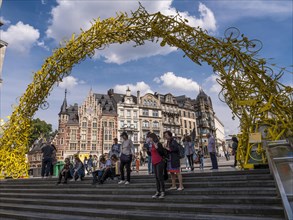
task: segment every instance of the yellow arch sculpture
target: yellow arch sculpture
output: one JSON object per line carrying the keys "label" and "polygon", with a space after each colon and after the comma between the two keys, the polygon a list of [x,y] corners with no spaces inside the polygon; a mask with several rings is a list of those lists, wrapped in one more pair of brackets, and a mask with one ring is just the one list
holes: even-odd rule
{"label": "yellow arch sculpture", "polygon": [[165,16],[160,13],[149,14],[141,5],[138,10],[132,13],[131,17],[124,13],[117,14],[116,18],[112,17],[104,20],[96,19],[89,30],[83,31],[77,38],[73,35],[66,45],[55,50],[52,56],[46,59],[40,70],[35,73],[33,81],[28,87],[19,101],[19,105],[15,108],[8,123],[4,126],[4,134],[0,140],[0,176],[17,178],[23,175],[27,175],[27,164],[25,160],[25,155],[27,151],[28,138],[30,131],[31,119],[39,107],[46,104],[45,99],[49,94],[56,82],[61,82],[64,77],[70,74],[72,67],[86,58],[94,55],[96,49],[102,49],[109,44],[133,41],[138,45],[142,45],[146,40],[158,42],[158,38],[162,38],[161,46],[169,45],[179,47],[193,61],[198,64],[205,62],[212,66],[215,73],[219,75],[218,82],[223,88],[218,97],[228,104],[234,115],[240,119],[241,127],[240,144],[238,158],[241,162],[242,167],[249,167],[250,161],[253,156],[252,151],[259,155],[258,159],[261,164],[266,163],[264,150],[260,144],[256,146],[249,143],[249,133],[258,132],[261,128],[266,139],[275,140],[292,135],[293,127],[292,115],[293,110],[292,97],[292,87],[284,86],[278,81],[284,70],[282,70],[277,74],[267,66],[265,60],[256,58],[256,53],[261,47],[261,42],[256,40],[249,40],[244,36],[239,37],[239,30],[231,28],[225,32],[226,39],[218,39],[209,35],[203,30],[193,28],[187,25],[188,21],[183,19],[179,16]]}

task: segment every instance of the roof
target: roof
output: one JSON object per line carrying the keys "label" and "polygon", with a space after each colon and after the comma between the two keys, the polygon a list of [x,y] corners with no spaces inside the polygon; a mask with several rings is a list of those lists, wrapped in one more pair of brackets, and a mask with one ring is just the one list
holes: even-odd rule
{"label": "roof", "polygon": [[69,117],[68,122],[67,120],[67,124],[74,125],[78,125],[79,123],[78,108],[78,104],[76,103],[72,106],[71,104],[67,109],[67,114]]}
{"label": "roof", "polygon": [[104,94],[94,94],[95,98],[100,106],[101,106],[103,115],[104,114],[108,114],[115,115],[117,114],[116,108],[116,105],[111,96]]}

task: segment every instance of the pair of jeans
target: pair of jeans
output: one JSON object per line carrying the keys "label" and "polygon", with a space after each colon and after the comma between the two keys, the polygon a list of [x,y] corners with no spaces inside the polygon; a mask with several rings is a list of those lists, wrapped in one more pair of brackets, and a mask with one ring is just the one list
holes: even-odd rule
{"label": "pair of jeans", "polygon": [[104,172],[103,170],[99,170],[92,172],[93,180],[94,184],[95,183],[99,181],[100,181],[101,178]]}
{"label": "pair of jeans", "polygon": [[200,158],[200,169],[202,169],[203,171],[204,167],[204,160],[203,156],[201,157]]}
{"label": "pair of jeans", "polygon": [[154,173],[154,168],[152,162],[152,157],[150,156],[148,156],[148,172],[150,173]]}
{"label": "pair of jeans", "polygon": [[159,163],[154,165],[154,171],[156,180],[156,184],[157,192],[165,192],[164,174],[164,170],[165,164],[163,160]]}
{"label": "pair of jeans", "polygon": [[64,182],[67,183],[68,178],[71,178],[70,170],[67,170],[66,172],[65,170],[63,174],[62,171],[59,173],[58,183],[61,183],[62,178],[64,175]]}
{"label": "pair of jeans", "polygon": [[42,166],[41,175],[42,177],[50,175],[49,174],[51,169],[52,163],[52,158],[43,158],[42,162]]}
{"label": "pair of jeans", "polygon": [[120,166],[121,180],[123,181],[125,180],[124,173],[124,167],[126,167],[127,177],[127,181],[130,182],[130,171],[131,161],[129,162],[122,162],[121,160]]}
{"label": "pair of jeans", "polygon": [[218,166],[216,154],[215,152],[210,152],[210,157],[212,164],[212,168],[214,169],[218,169]]}
{"label": "pair of jeans", "polygon": [[[70,172],[70,173],[73,179],[74,177],[75,180],[79,178],[81,179],[85,176],[85,172],[84,169],[80,169],[75,173],[75,170],[73,168]],[[74,172],[75,174],[74,176]]]}
{"label": "pair of jeans", "polygon": [[237,164],[237,150],[235,150],[234,159],[234,165],[236,168]]}
{"label": "pair of jeans", "polygon": [[191,169],[192,170],[194,170],[194,163],[193,158],[193,154],[189,155],[187,155],[188,162]]}

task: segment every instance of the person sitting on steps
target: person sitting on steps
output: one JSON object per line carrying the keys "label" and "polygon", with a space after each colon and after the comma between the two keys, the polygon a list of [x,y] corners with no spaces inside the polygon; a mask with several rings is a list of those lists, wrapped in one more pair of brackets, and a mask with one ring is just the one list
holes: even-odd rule
{"label": "person sitting on steps", "polygon": [[64,177],[64,181],[63,184],[67,184],[67,180],[70,178],[72,178],[71,173],[70,175],[70,170],[73,169],[73,165],[71,163],[69,158],[67,158],[66,157],[65,162],[63,169],[60,171],[58,180],[57,184],[60,184],[62,179],[62,177]]}

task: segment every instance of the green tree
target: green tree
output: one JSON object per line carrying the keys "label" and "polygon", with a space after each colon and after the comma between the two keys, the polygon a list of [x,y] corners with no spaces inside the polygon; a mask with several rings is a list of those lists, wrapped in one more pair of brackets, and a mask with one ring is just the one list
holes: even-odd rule
{"label": "green tree", "polygon": [[47,138],[45,139],[52,137],[56,131],[54,132],[52,132],[52,125],[47,123],[44,121],[38,118],[37,119],[33,119],[32,124],[32,128],[31,133],[29,137],[29,147],[31,147],[35,141],[36,140],[40,138]]}

